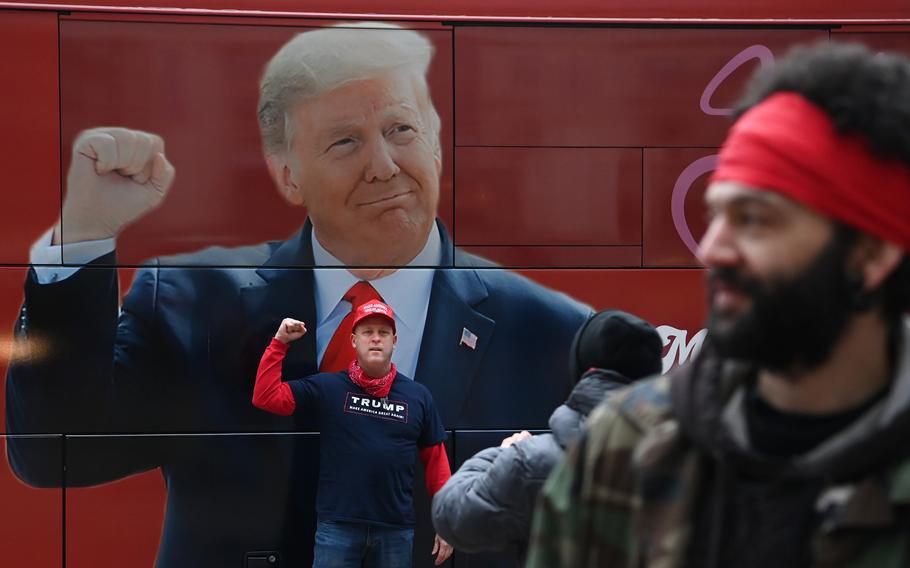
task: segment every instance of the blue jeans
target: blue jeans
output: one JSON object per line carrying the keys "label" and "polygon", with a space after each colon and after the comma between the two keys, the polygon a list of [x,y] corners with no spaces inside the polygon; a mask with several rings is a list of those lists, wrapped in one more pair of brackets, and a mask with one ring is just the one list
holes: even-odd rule
{"label": "blue jeans", "polygon": [[396,528],[360,523],[318,520],[315,538],[314,568],[410,568],[412,560],[412,548],[414,532],[412,528]]}

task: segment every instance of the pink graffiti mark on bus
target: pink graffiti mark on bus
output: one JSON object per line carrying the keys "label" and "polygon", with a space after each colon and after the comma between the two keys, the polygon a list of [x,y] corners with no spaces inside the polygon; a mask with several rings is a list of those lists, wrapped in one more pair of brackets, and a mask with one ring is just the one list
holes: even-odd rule
{"label": "pink graffiti mark on bus", "polygon": [[688,226],[685,214],[685,199],[690,188],[698,177],[715,169],[718,155],[713,154],[698,159],[688,165],[678,177],[674,186],[671,199],[671,210],[674,226],[680,238],[693,255],[698,256],[698,245]]}
{"label": "pink graffiti mark on bus", "polygon": [[[688,165],[677,178],[671,195],[671,213],[674,226],[680,238],[694,256],[698,257],[698,245],[688,225],[685,215],[685,200],[690,188],[699,177],[714,170],[717,163],[717,155],[713,154],[698,159]],[[710,116],[729,116],[733,110],[729,108],[716,108],[712,106],[710,100],[717,89],[734,71],[747,62],[757,58],[761,66],[768,66],[774,63],[773,53],[765,45],[755,44],[744,49],[729,60],[715,75],[709,82],[702,93],[699,104],[702,112]]]}
{"label": "pink graffiti mark on bus", "polygon": [[764,45],[757,44],[746,48],[737,54],[726,63],[709,82],[703,92],[699,102],[701,111],[707,115],[714,116],[728,116],[733,111],[729,108],[715,108],[711,105],[710,100],[717,88],[737,69],[751,59],[758,59],[762,67],[774,64],[774,54]]}

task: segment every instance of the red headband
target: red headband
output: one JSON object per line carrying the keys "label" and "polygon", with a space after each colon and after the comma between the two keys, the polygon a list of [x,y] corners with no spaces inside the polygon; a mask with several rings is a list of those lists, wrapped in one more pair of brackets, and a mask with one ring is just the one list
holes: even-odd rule
{"label": "red headband", "polygon": [[906,251],[910,251],[910,167],[897,160],[887,160],[872,155],[864,138],[837,133],[831,120],[824,111],[796,93],[780,92],[769,97],[745,113],[732,127],[719,155],[717,168],[711,177],[711,182],[729,180],[780,193],[808,207],[867,233],[902,247]]}

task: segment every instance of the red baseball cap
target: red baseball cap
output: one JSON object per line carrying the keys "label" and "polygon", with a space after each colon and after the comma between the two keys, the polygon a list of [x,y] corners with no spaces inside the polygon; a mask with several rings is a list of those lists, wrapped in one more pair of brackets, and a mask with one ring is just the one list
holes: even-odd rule
{"label": "red baseball cap", "polygon": [[351,328],[353,332],[359,322],[366,318],[373,316],[379,316],[385,318],[391,326],[394,333],[397,333],[394,318],[394,313],[390,306],[378,300],[372,300],[363,304],[356,309]]}

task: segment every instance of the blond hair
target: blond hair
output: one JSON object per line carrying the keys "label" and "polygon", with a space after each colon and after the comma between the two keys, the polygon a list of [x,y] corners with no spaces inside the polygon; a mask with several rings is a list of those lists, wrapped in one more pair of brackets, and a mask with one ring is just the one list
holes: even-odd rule
{"label": "blond hair", "polygon": [[268,155],[276,155],[288,150],[294,133],[290,116],[295,106],[304,101],[318,97],[347,83],[402,71],[412,74],[417,79],[425,97],[427,121],[436,154],[440,152],[440,120],[429,96],[426,75],[434,50],[430,41],[421,34],[393,24],[373,22],[361,22],[300,33],[285,44],[272,58],[267,65],[260,83],[258,117],[264,152]]}

